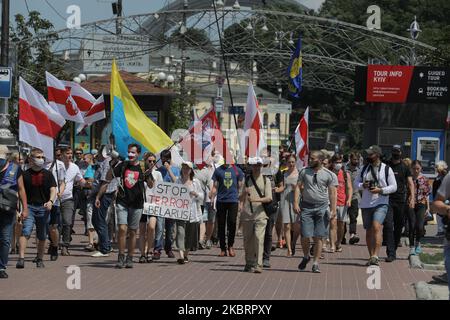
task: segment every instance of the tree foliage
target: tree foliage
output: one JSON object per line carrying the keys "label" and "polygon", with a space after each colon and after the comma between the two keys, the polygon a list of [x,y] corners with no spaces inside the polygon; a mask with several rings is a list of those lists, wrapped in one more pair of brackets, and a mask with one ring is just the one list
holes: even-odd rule
{"label": "tree foliage", "polygon": [[[15,73],[19,76],[23,78],[42,94],[46,97],[47,91],[45,73],[47,71],[62,79],[66,79],[70,76],[64,72],[63,65],[52,51],[52,46],[58,38],[53,25],[50,21],[41,17],[39,12],[35,11],[30,11],[28,18],[20,14],[15,15],[15,24],[12,28],[10,38],[11,41],[16,50],[17,60]],[[18,83],[15,84],[9,106],[11,129],[12,134],[18,134],[18,118],[17,105],[19,93],[18,90]]]}

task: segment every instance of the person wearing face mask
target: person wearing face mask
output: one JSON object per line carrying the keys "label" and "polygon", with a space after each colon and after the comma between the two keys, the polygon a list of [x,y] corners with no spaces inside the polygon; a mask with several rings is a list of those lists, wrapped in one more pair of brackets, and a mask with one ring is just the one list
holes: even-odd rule
{"label": "person wearing face mask", "polygon": [[[133,268],[133,258],[136,242],[136,235],[143,210],[144,204],[144,181],[147,182],[148,187],[152,189],[154,181],[151,175],[144,175],[139,162],[139,158],[141,151],[141,145],[133,143],[128,145],[128,160],[121,163],[108,172],[109,181],[113,176],[119,178],[119,182],[116,207],[117,222],[119,227],[118,245],[119,247],[118,262],[115,267],[119,269],[126,268]],[[128,248],[127,256],[125,259],[125,251],[126,243]],[[129,237],[127,242],[127,232]]]}
{"label": "person wearing face mask", "polygon": [[362,191],[361,210],[362,208],[363,225],[366,232],[366,241],[370,257],[368,261],[367,265],[379,265],[379,260],[378,256],[382,241],[382,235],[381,233],[383,224],[389,209],[389,195],[397,191],[397,185],[394,173],[386,164],[382,163],[380,159],[382,152],[379,146],[374,145],[365,150],[367,154],[367,164],[361,169],[354,182],[354,187]]}
{"label": "person wearing face mask", "polygon": [[337,176],[339,185],[337,189],[337,210],[336,208],[337,216],[330,220],[330,231],[331,251],[341,252],[342,248],[341,244],[344,234],[344,229],[347,218],[347,208],[351,206],[351,198],[353,193],[351,175],[343,168],[343,158],[341,154],[336,154],[331,158],[332,170]]}
{"label": "person wearing face mask", "polygon": [[314,247],[312,273],[320,273],[319,265],[323,244],[323,238],[327,238],[327,230],[325,224],[325,216],[330,207],[330,214],[332,219],[336,214],[336,201],[338,182],[333,173],[322,166],[325,156],[323,152],[319,151],[312,151],[309,156],[309,167],[305,167],[301,169],[298,175],[298,180],[295,188],[294,199],[301,199],[300,204],[296,201],[294,203],[294,211],[300,215],[302,243],[302,247],[304,255],[298,267],[300,271],[304,270],[311,259],[310,255],[310,238],[314,238]]}
{"label": "person wearing face mask", "polygon": [[73,153],[72,148],[68,147],[61,149],[64,166],[66,170],[65,188],[61,196],[61,205],[62,231],[61,256],[70,256],[69,247],[72,240],[71,233],[75,211],[74,188],[74,184],[77,183],[81,189],[86,183],[78,166],[72,162],[73,158]]}
{"label": "person wearing face mask", "polygon": [[38,241],[37,250],[36,268],[44,268],[43,258],[46,240],[48,233],[48,225],[50,221],[50,214],[57,195],[56,182],[51,172],[45,169],[45,158],[42,150],[35,148],[31,151],[30,164],[30,168],[23,173],[23,178],[26,195],[28,203],[29,216],[23,222],[22,234],[19,240],[19,257],[16,266],[19,269],[23,269],[25,265],[24,260],[27,242],[31,235],[34,225],[36,225],[36,233]]}
{"label": "person wearing face mask", "polygon": [[12,161],[8,161],[6,156],[7,148],[3,146],[0,146],[0,193],[1,197],[0,216],[0,279],[4,279],[8,278],[8,274],[6,272],[11,244],[11,236],[13,233],[14,224],[17,214],[17,201],[19,196],[23,209],[18,219],[27,219],[28,215],[28,205],[26,191],[24,185],[23,172],[18,164]]}
{"label": "person wearing face mask", "polygon": [[[357,221],[359,210],[359,204],[361,200],[361,195],[360,191],[353,187],[353,192],[350,205],[347,210],[349,217],[350,222],[349,225],[349,231],[350,235],[349,244],[353,245],[359,242],[360,239],[357,233]],[[349,158],[349,162],[347,165],[346,171],[350,174],[352,183],[355,179],[357,175],[360,170],[360,155],[355,152],[351,152]]]}
{"label": "person wearing face mask", "polygon": [[396,253],[400,240],[405,221],[405,214],[407,206],[412,209],[416,206],[415,205],[414,193],[414,184],[412,178],[410,167],[406,166],[402,160],[402,151],[400,145],[393,145],[391,152],[391,158],[388,163],[389,167],[393,170],[397,184],[397,191],[389,195],[389,210],[384,223],[383,232],[384,237],[386,240],[386,251],[387,257],[386,262],[391,262],[396,260]]}

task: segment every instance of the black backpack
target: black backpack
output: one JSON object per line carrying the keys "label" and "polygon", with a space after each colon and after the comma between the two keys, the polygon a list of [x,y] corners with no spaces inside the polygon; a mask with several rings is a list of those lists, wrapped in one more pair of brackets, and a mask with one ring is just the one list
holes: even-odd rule
{"label": "black backpack", "polygon": [[[389,167],[386,163],[385,165],[385,180],[388,187],[389,185],[388,177],[389,175]],[[364,174],[369,166],[369,163],[362,168],[360,176],[361,177],[361,181],[363,181]],[[381,165],[384,163],[379,164]]]}

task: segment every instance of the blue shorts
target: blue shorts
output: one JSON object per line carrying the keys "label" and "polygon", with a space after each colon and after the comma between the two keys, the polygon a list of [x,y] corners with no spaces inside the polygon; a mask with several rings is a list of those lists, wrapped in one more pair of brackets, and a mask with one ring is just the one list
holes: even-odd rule
{"label": "blue shorts", "polygon": [[39,207],[30,205],[28,205],[29,214],[27,218],[23,223],[22,235],[27,238],[31,236],[33,229],[34,225],[36,225],[36,235],[38,240],[43,241],[47,239],[48,229],[48,225],[50,221],[50,212],[43,207]]}
{"label": "blue shorts", "polygon": [[327,237],[328,233],[325,225],[325,221],[328,208],[328,202],[327,204],[313,208],[310,208],[302,206],[300,214],[301,226],[301,233],[302,237],[311,238],[309,237],[323,238]]}
{"label": "blue shorts", "polygon": [[216,213],[212,206],[210,202],[205,203],[205,206],[202,206],[203,208],[202,222],[214,222]]}
{"label": "blue shorts", "polygon": [[389,209],[389,205],[381,205],[371,208],[362,208],[362,212],[363,224],[365,230],[370,229],[372,226],[373,221],[377,221],[378,223],[382,225],[383,224]]}

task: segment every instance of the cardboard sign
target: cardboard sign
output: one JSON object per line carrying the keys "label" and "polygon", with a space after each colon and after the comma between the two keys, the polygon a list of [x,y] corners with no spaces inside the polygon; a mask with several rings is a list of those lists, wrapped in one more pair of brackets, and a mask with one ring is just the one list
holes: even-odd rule
{"label": "cardboard sign", "polygon": [[149,192],[147,189],[147,201],[144,205],[143,214],[178,220],[191,221],[196,220],[195,213],[191,213],[192,201],[190,195],[189,189],[184,185],[166,182],[158,182]]}

